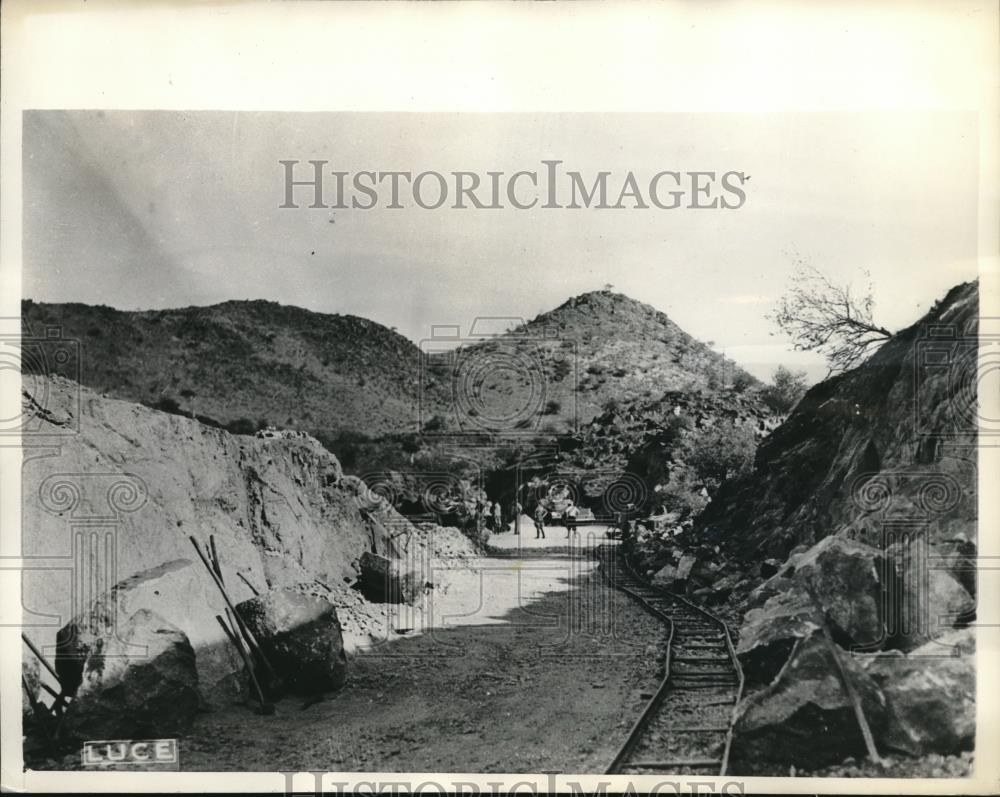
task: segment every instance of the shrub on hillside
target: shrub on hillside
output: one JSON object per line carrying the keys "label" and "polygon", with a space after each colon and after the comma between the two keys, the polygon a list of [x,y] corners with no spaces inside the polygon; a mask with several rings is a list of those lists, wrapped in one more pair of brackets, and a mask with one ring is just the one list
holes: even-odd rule
{"label": "shrub on hillside", "polygon": [[177,401],[173,398],[169,396],[161,396],[152,407],[161,411],[173,414],[183,414]]}
{"label": "shrub on hillside", "polygon": [[764,388],[761,392],[761,399],[774,411],[781,414],[788,413],[801,399],[806,391],[806,374],[802,371],[793,372],[783,366],[778,366],[772,378],[772,383]]}
{"label": "shrub on hillside", "polygon": [[752,469],[756,448],[756,439],[752,429],[747,426],[728,423],[721,423],[705,429],[687,429],[681,435],[682,459],[710,492],[714,491],[726,480],[743,476]]}
{"label": "shrub on hillside", "polygon": [[232,421],[225,425],[225,429],[232,434],[241,435],[253,435],[257,430],[257,424],[249,418],[243,417],[236,420]]}
{"label": "shrub on hillside", "polygon": [[655,489],[655,502],[660,504],[666,511],[678,514],[678,521],[682,521],[698,516],[704,509],[710,500],[706,490],[700,483],[698,478],[689,467],[680,466],[672,469],[666,482],[657,485]]}
{"label": "shrub on hillside", "polygon": [[423,426],[423,431],[428,432],[435,432],[442,431],[445,427],[446,423],[444,418],[440,415],[433,415]]}
{"label": "shrub on hillside", "polygon": [[755,381],[751,375],[743,371],[737,371],[733,377],[732,382],[732,389],[738,393],[743,393],[753,387]]}

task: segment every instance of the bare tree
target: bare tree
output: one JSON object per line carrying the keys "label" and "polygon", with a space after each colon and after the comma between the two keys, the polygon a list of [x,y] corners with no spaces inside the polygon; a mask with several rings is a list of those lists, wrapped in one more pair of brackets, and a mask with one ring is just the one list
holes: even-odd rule
{"label": "bare tree", "polygon": [[768,316],[783,332],[792,338],[795,349],[822,353],[826,358],[830,374],[847,370],[860,363],[892,337],[893,333],[873,320],[874,301],[869,283],[862,296],[855,296],[850,285],[837,285],[813,266],[801,264],[792,279],[792,285],[787,294],[780,299],[774,313]]}

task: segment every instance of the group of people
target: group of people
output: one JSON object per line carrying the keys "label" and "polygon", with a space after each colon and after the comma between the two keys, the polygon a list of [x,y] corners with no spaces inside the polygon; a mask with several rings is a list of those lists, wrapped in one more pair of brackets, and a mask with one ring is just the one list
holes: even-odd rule
{"label": "group of people", "polygon": [[505,529],[502,507],[499,501],[487,500],[477,505],[477,525],[488,530],[492,533],[499,533]]}
{"label": "group of people", "polygon": [[[477,504],[476,513],[477,526],[494,534],[506,531],[509,520],[508,516],[512,516],[514,523],[513,530],[516,535],[520,533],[520,519],[524,509],[520,501],[514,501],[509,508],[509,512],[505,513],[500,501],[486,500]],[[536,532],[536,538],[545,538],[546,521],[552,519],[553,513],[546,505],[543,500],[536,505],[532,515]],[[566,531],[566,536],[578,535],[577,524],[579,508],[570,500],[561,513],[560,520]]]}
{"label": "group of people", "polygon": [[[561,517],[563,524],[567,531],[566,536],[568,539],[572,535],[578,535],[577,526],[577,519],[579,512],[578,508],[571,500],[563,510]],[[536,539],[545,538],[545,520],[551,515],[550,511],[541,500],[537,505],[533,514],[533,518],[536,531]]]}

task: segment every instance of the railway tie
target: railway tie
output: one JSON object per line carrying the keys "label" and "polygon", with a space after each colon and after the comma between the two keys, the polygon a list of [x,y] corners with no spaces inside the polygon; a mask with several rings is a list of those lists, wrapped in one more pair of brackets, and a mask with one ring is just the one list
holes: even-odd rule
{"label": "railway tie", "polygon": [[610,545],[598,549],[602,571],[609,584],[623,591],[665,624],[668,638],[665,654],[665,673],[660,685],[636,722],[607,770],[607,774],[641,774],[645,773],[704,774],[709,771],[722,775],[726,774],[732,737],[732,722],[743,688],[743,675],[725,622],[683,596],[653,587],[638,577]]}

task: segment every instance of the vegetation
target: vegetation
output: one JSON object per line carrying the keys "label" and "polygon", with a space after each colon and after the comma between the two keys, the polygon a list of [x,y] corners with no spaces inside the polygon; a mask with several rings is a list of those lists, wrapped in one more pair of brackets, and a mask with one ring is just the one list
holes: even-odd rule
{"label": "vegetation", "polygon": [[873,320],[874,303],[870,283],[862,294],[856,296],[850,285],[836,284],[814,267],[800,263],[792,278],[792,284],[787,294],[780,299],[776,310],[770,317],[784,334],[789,335],[796,350],[815,351],[825,355],[830,374],[847,370],[859,364],[891,338],[893,333]]}
{"label": "vegetation", "polygon": [[806,374],[802,371],[794,372],[782,366],[778,366],[772,378],[772,383],[764,388],[761,392],[761,398],[771,409],[780,414],[787,414],[801,399],[806,391]]}

